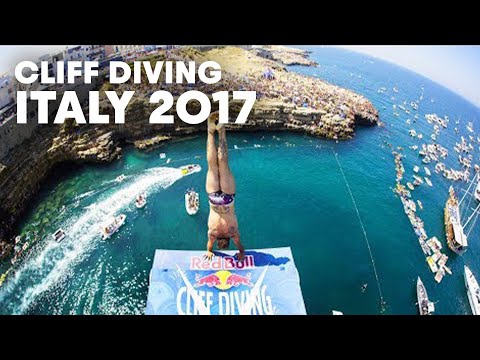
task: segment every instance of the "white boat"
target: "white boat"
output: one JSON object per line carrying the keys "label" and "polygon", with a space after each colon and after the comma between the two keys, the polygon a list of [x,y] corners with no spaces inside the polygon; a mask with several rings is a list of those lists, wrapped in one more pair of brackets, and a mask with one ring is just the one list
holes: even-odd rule
{"label": "white boat", "polygon": [[165,159],[166,158],[166,154],[164,153],[160,153],[159,155],[160,159]]}
{"label": "white boat", "polygon": [[234,149],[237,150],[240,148],[236,145],[234,145]]}
{"label": "white boat", "polygon": [[52,236],[55,241],[60,242],[65,239],[66,235],[65,231],[60,228],[60,229],[57,230]]}
{"label": "white boat", "polygon": [[414,166],[413,170],[416,174],[417,172],[418,174],[419,168],[418,166]]}
{"label": "white boat", "polygon": [[426,177],[424,177],[425,181],[427,184],[427,185],[431,187],[432,185],[433,187],[433,185],[430,179]]}
{"label": "white boat", "polygon": [[190,165],[186,165],[179,168],[181,171],[183,176],[186,176],[201,171],[201,166],[197,164],[188,164]]}
{"label": "white boat", "polygon": [[425,172],[427,175],[427,176],[431,176],[431,173],[428,167],[425,166],[424,168]]}
{"label": "white boat", "polygon": [[335,310],[332,310],[332,315],[344,315],[343,312]]}
{"label": "white boat", "polygon": [[475,195],[474,195],[476,200],[480,201],[480,180],[477,184],[476,188],[475,189]]}
{"label": "white boat", "polygon": [[123,181],[124,179],[125,181],[126,176],[123,174],[119,175],[115,180],[118,184],[119,183]]}
{"label": "white boat", "polygon": [[407,187],[411,190],[413,191],[414,190],[414,186],[411,184],[413,183],[407,182]]}
{"label": "white boat", "polygon": [[137,196],[135,201],[135,205],[137,209],[141,209],[141,208],[145,207],[146,203],[147,195],[146,193],[142,193]]}
{"label": "white boat", "polygon": [[467,295],[469,300],[473,315],[480,315],[480,289],[477,281],[470,270],[465,264],[464,269],[464,274],[465,284],[467,291]]}
{"label": "white boat", "polygon": [[124,224],[126,218],[126,214],[120,214],[120,215],[116,217],[112,217],[101,229],[102,239],[105,240],[112,236],[114,233],[118,231],[120,227]]}
{"label": "white boat", "polygon": [[423,179],[420,176],[414,175],[413,176],[415,180],[414,184],[419,185],[423,183]]}
{"label": "white boat", "polygon": [[166,164],[169,164],[171,162],[171,158],[168,158],[166,162]]}
{"label": "white boat", "polygon": [[423,283],[420,278],[419,276],[417,279],[416,291],[417,289],[417,301],[419,309],[420,315],[429,315],[434,312],[434,305],[433,303],[429,301],[428,295],[425,287]]}
{"label": "white boat", "polygon": [[419,200],[417,200],[418,205],[421,210],[423,210],[423,205],[421,201]]}
{"label": "white boat", "polygon": [[192,189],[189,189],[185,194],[185,206],[186,210],[189,215],[194,215],[198,212],[199,208],[199,194]]}

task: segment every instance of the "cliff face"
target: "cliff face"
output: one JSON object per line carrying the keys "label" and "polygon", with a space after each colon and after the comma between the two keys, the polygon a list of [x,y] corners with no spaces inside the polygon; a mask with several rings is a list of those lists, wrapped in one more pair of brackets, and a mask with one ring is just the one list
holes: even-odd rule
{"label": "cliff face", "polygon": [[[147,119],[157,105],[149,103],[146,97],[140,96],[133,99],[127,108],[124,125],[78,125],[71,123],[60,126],[47,125],[40,127],[31,138],[11,150],[7,157],[0,162],[0,259],[10,252],[12,247],[6,244],[14,234],[14,226],[32,198],[38,190],[43,179],[58,165],[65,162],[92,162],[99,163],[113,161],[121,155],[121,144],[130,143],[141,149],[152,148],[168,140],[206,132],[206,123],[195,126],[176,120],[174,125],[150,125]],[[257,101],[249,116],[247,123],[242,125],[228,124],[227,131],[293,131],[334,139],[348,139],[353,137],[356,125],[376,125],[378,121],[378,113],[372,110],[372,106],[364,97],[355,97],[347,93],[349,101],[348,109],[344,109],[346,116],[324,109],[315,109],[308,107],[300,107],[291,102],[265,97]],[[230,115],[235,119],[242,106],[242,101],[230,101]],[[107,102],[101,102],[100,113],[113,115],[113,109]],[[194,114],[198,111],[196,102],[189,104],[189,112]],[[338,88],[332,87],[333,91],[338,92]],[[176,114],[173,108],[169,113]]]}

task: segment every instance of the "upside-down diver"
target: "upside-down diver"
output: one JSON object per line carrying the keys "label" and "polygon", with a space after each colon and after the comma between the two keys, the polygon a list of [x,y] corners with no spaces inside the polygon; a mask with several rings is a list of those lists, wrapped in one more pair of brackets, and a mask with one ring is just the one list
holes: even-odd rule
{"label": "upside-down diver", "polygon": [[[229,167],[228,158],[228,152],[226,136],[226,130],[224,124],[218,123],[219,116],[217,111],[210,115],[208,122],[207,147],[207,155],[208,169],[206,181],[206,190],[208,194],[210,209],[208,224],[208,237],[206,259],[211,260],[214,255],[213,247],[216,240],[219,249],[228,249],[231,237],[239,251],[237,254],[238,260],[243,260],[245,255],[243,246],[240,240],[237,218],[235,212],[234,204],[236,189],[235,180]],[[218,132],[218,150],[215,141],[215,132]]]}

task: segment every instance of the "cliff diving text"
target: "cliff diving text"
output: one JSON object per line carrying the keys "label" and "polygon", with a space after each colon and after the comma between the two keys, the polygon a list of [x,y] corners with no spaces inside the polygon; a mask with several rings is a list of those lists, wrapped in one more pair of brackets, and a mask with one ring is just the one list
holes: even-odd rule
{"label": "cliff diving text", "polygon": [[[59,61],[55,64],[55,76],[50,70],[48,62],[41,62],[39,66],[31,61],[23,61],[15,67],[15,76],[19,83],[26,85],[37,83],[45,86],[45,90],[33,90],[17,91],[17,124],[27,124],[28,101],[36,101],[38,105],[38,124],[49,124],[49,106],[54,102],[59,105],[52,123],[61,125],[67,119],[72,118],[79,124],[86,124],[87,120],[76,91],[62,90],[50,91],[47,87],[53,84],[76,84],[80,81],[84,84],[92,84],[93,79],[99,76],[99,61],[71,61],[67,62]],[[149,100],[150,104],[160,104],[149,116],[149,124],[174,124],[174,114],[165,114],[172,109],[176,100],[176,113],[179,119],[189,124],[199,124],[206,120],[211,112],[212,102],[218,102],[220,123],[228,123],[230,94],[234,100],[245,100],[234,123],[244,124],[256,100],[256,91],[219,91],[211,94],[211,99],[203,92],[192,90],[185,91],[175,99],[171,92],[164,90],[159,90],[151,93]],[[194,84],[198,81],[207,84],[215,84],[221,80],[221,66],[213,61],[206,61],[196,66],[194,61],[185,62],[179,61],[134,61],[133,65],[120,61],[111,61],[105,80],[112,84],[123,84],[129,81],[140,85],[145,78],[151,84],[158,84],[162,76],[164,84]],[[104,91],[114,110],[114,124],[124,124],[126,109],[136,91]],[[88,124],[110,124],[109,114],[100,114],[100,91],[88,91]],[[200,109],[197,114],[190,114],[186,107],[190,101],[198,101]],[[61,98],[58,104],[57,97]]]}

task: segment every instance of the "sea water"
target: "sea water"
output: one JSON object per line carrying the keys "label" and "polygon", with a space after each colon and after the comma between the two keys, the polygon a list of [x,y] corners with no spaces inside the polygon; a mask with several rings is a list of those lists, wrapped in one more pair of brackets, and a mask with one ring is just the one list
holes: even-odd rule
{"label": "sea water", "polygon": [[[460,169],[453,147],[462,134],[467,137],[466,121],[473,121],[475,130],[479,128],[479,109],[457,95],[425,78],[392,64],[344,50],[314,47],[310,56],[320,64],[319,68],[293,66],[289,70],[320,78],[365,95],[379,109],[383,127],[357,128],[355,140],[337,142],[285,133],[228,134],[231,168],[237,180],[236,206],[242,240],[246,248],[291,246],[299,274],[308,314],[329,314],[334,309],[350,314],[417,314],[415,280],[421,276],[438,314],[471,314],[463,279],[463,265],[467,264],[480,280],[480,251],[478,226],[470,234],[468,251],[461,257],[446,249],[453,275],[446,275],[440,284],[435,283],[399,198],[391,191],[395,185],[395,170],[393,157],[387,143],[404,148],[405,182],[412,180],[413,166],[417,163],[423,171],[421,157],[407,146],[428,142],[434,127],[426,122],[424,115],[430,113],[450,116],[449,129],[442,129],[437,141],[450,151],[446,166]],[[0,288],[0,314],[142,314],[145,310],[149,274],[155,249],[202,250],[206,244],[208,205],[205,190],[205,136],[193,139],[170,143],[149,154],[126,147],[123,158],[106,166],[78,165],[57,169],[44,185],[20,224],[20,233],[31,245],[26,257],[14,266],[15,271]],[[443,220],[443,208],[451,182],[434,172],[434,164],[429,164],[433,188],[422,185],[413,192],[413,198],[422,200],[424,210],[417,210],[429,236],[437,236],[446,248]],[[127,214],[126,224],[107,241],[101,241],[100,226],[107,218],[120,213]],[[193,186],[200,194],[200,210],[196,216],[187,215],[184,206],[184,191]],[[366,232],[386,307],[381,313],[379,290],[359,215]],[[200,164],[204,170],[183,178],[177,167],[190,163]],[[134,207],[135,195],[147,191],[148,197],[146,208],[139,210]],[[60,243],[56,243],[50,235],[60,227],[69,235]],[[402,105],[406,100],[410,115],[398,109],[399,117],[393,116],[393,104]],[[407,132],[412,128],[424,135],[424,139],[411,138]],[[409,103],[421,98],[418,111],[411,110]],[[461,120],[458,136],[453,130],[457,118]],[[472,162],[479,163],[478,143]],[[345,174],[343,178],[334,154],[336,153]],[[126,178],[121,184],[114,181],[122,173]],[[453,183],[456,189],[466,188],[465,183]],[[357,206],[357,213],[348,190],[347,182]],[[164,151],[172,161],[158,157]],[[376,92],[381,87],[387,88],[384,94]],[[4,262],[0,267],[3,273],[8,266]],[[413,123],[416,112],[420,118]]]}

